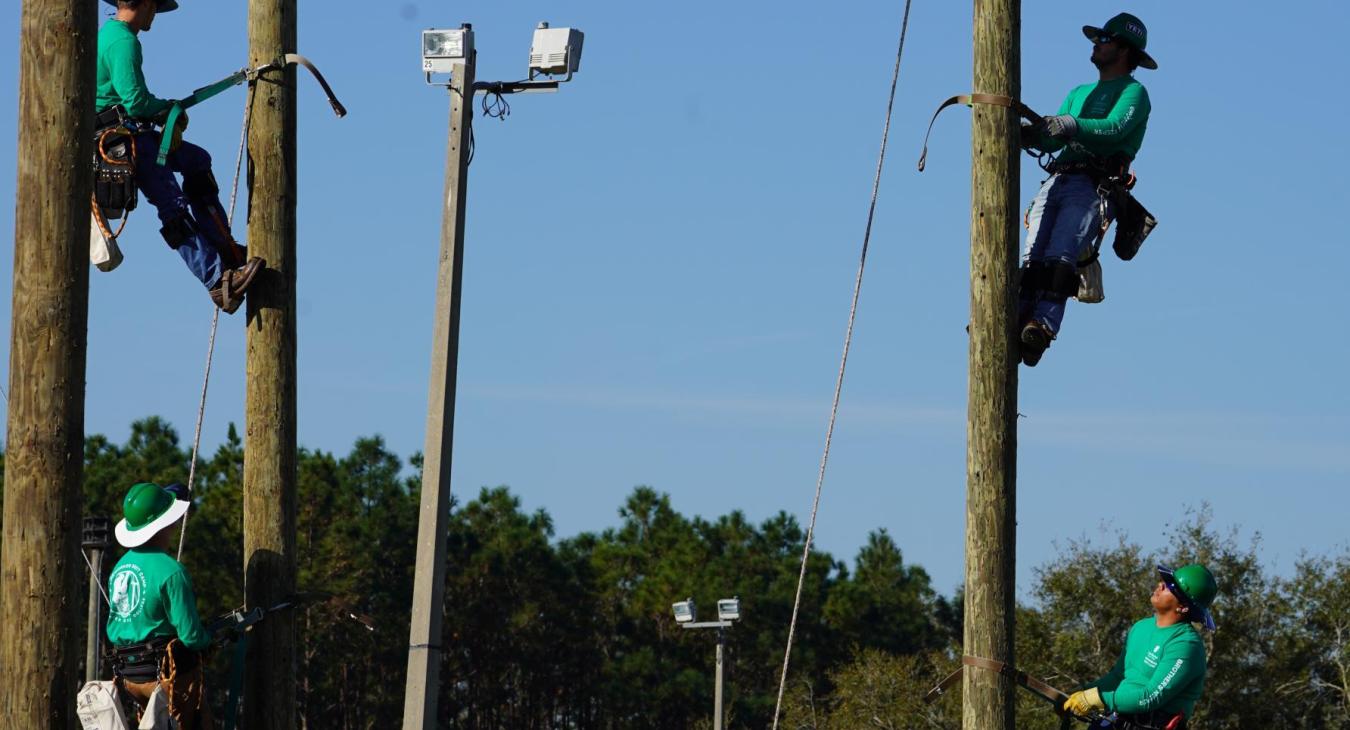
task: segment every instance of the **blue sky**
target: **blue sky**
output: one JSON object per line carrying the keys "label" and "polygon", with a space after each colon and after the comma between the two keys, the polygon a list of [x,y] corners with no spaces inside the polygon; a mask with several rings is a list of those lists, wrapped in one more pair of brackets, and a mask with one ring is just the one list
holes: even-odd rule
{"label": "blue sky", "polygon": [[[471,170],[454,490],[508,483],[530,509],[547,508],[563,536],[614,525],[620,500],[640,483],[668,492],[679,511],[712,517],[738,508],[758,520],[784,509],[806,519],[826,423],[882,122],[903,3],[688,3],[388,2],[301,3],[300,50],[318,63],[352,113],[338,121],[306,78],[300,90],[299,286],[300,442],[344,453],[356,437],[379,432],[404,457],[422,446],[448,97],[422,81],[418,31],[474,23],[481,80],[521,78],[531,30],[540,19],[587,32],[582,72],[560,94],[514,97],[508,120],[476,119],[478,154]],[[1058,541],[1118,529],[1151,547],[1186,505],[1211,502],[1216,522],[1263,535],[1265,557],[1283,571],[1300,552],[1344,549],[1350,485],[1350,354],[1341,274],[1350,268],[1350,237],[1339,220],[1349,207],[1342,40],[1310,31],[1350,25],[1345,4],[1311,0],[1250,12],[1189,3],[1134,2],[1161,70],[1139,72],[1154,105],[1135,192],[1162,222],[1134,262],[1105,257],[1106,302],[1071,306],[1063,334],[1037,369],[1021,371],[1018,584],[1023,592]],[[819,546],[850,559],[869,530],[885,526],[946,593],[962,574],[968,287],[969,113],[949,111],[934,132],[927,173],[913,169],[925,123],[938,100],[970,89],[970,4],[915,2],[852,356],[820,515]],[[133,214],[119,271],[92,274],[87,427],[121,440],[133,418],[160,413],[190,439],[210,317],[207,296],[161,241],[148,207]],[[161,18],[143,40],[151,90],[173,98],[235,70],[247,60],[245,4],[194,1]],[[1120,4],[1042,0],[1023,4],[1023,100],[1052,112],[1070,87],[1096,78],[1079,26],[1104,22]],[[211,449],[243,415],[243,318],[223,320],[204,441]],[[189,137],[213,151],[222,183],[230,178],[244,94],[234,90],[194,110]],[[0,61],[0,95],[17,100],[17,24],[7,25]],[[16,146],[0,144],[0,199],[13,200]],[[1029,200],[1041,176],[1028,157],[1020,197]],[[13,109],[0,117],[0,138],[15,139]],[[13,208],[0,205],[0,230],[13,231]],[[10,296],[0,299],[7,349]],[[11,282],[10,256],[2,256],[0,281]]]}

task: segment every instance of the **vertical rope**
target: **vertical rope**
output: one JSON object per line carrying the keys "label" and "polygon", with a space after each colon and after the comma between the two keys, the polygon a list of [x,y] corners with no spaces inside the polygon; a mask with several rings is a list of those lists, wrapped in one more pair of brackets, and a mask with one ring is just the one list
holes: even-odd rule
{"label": "vertical rope", "polygon": [[858,268],[855,281],[839,370],[837,375],[822,457],[820,463],[792,612],[772,727],[777,730],[779,722],[803,588],[813,541],[823,483],[841,396],[843,383],[855,322],[860,293],[883,167],[909,16],[911,0],[906,0],[882,137]]}
{"label": "vertical rope", "polygon": [[[190,501],[194,486],[203,424],[220,311],[220,307],[213,307],[213,312],[207,350],[205,369],[194,434],[187,487]],[[251,80],[248,85],[243,121],[227,215],[227,225],[232,228],[236,207],[237,195],[243,160],[246,149],[256,82]],[[184,513],[177,552],[177,559],[181,561],[184,548],[189,511]]]}

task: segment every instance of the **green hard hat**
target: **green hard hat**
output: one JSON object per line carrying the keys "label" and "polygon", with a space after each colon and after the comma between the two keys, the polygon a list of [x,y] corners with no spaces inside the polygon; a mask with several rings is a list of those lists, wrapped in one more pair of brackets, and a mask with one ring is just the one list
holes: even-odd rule
{"label": "green hard hat", "polygon": [[[177,0],[153,0],[157,6],[157,13],[164,13],[173,11],[179,7]],[[119,0],[104,0],[104,2],[116,7]]]}
{"label": "green hard hat", "polygon": [[123,506],[124,518],[116,525],[115,532],[118,542],[126,547],[136,547],[145,543],[161,530],[177,521],[188,510],[189,502],[177,499],[174,494],[153,483],[143,482],[132,486],[124,499]]}
{"label": "green hard hat", "polygon": [[1157,69],[1157,63],[1145,50],[1147,42],[1147,30],[1145,25],[1138,17],[1128,13],[1120,13],[1112,18],[1102,27],[1086,25],[1082,28],[1084,34],[1090,41],[1103,34],[1113,36],[1135,48],[1140,53],[1140,66],[1147,69]]}
{"label": "green hard hat", "polygon": [[1201,564],[1189,564],[1173,570],[1165,566],[1158,566],[1159,575],[1170,591],[1178,598],[1180,602],[1191,610],[1194,619],[1203,623],[1210,629],[1215,627],[1209,608],[1218,592],[1218,585],[1212,573]]}

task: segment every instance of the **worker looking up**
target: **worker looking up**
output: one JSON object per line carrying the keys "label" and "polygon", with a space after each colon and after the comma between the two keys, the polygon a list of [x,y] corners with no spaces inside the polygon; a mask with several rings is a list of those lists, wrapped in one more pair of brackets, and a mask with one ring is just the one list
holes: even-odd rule
{"label": "worker looking up", "polygon": [[1073,88],[1054,116],[1046,117],[1042,124],[1023,127],[1023,146],[1059,154],[1031,206],[1021,280],[1019,320],[1021,358],[1026,365],[1035,366],[1060,331],[1068,297],[1076,295],[1079,285],[1078,266],[1095,260],[1096,245],[1103,230],[1103,213],[1109,220],[1114,214],[1114,206],[1099,186],[1108,177],[1125,175],[1142,144],[1151,107],[1145,88],[1131,74],[1136,68],[1157,69],[1157,64],[1145,50],[1148,32],[1138,17],[1123,12],[1109,20],[1104,27],[1084,26],[1082,31],[1092,42],[1091,62],[1099,69],[1099,81]]}
{"label": "worker looking up", "polygon": [[205,695],[201,654],[213,640],[199,618],[193,586],[183,566],[169,553],[174,543],[174,526],[185,516],[190,503],[171,490],[152,483],[139,483],[131,487],[124,500],[124,518],[115,527],[116,540],[129,549],[114,567],[108,581],[109,614],[106,633],[115,650],[114,672],[120,687],[144,710],[156,688],[162,688],[169,699],[170,714],[182,730],[210,727]]}
{"label": "worker looking up", "polygon": [[[162,226],[160,233],[171,248],[177,251],[193,274],[204,284],[216,305],[230,314],[237,310],[263,261],[257,257],[247,258],[245,251],[232,237],[211,166],[211,157],[203,148],[180,140],[187,123],[183,114],[174,130],[156,131],[155,123],[164,124],[174,102],[154,97],[147,88],[142,68],[142,48],[137,33],[149,31],[158,13],[178,9],[177,0],[103,0],[116,8],[116,14],[98,31],[96,127],[101,130],[122,125],[132,133],[134,141],[136,186],[156,209]],[[158,164],[157,155],[163,133],[173,137],[166,165]],[[181,188],[174,173],[183,174]]]}
{"label": "worker looking up", "polygon": [[1155,615],[1136,622],[1128,632],[1124,650],[1109,673],[1073,693],[1064,704],[1064,709],[1081,716],[1116,713],[1116,720],[1108,719],[1093,727],[1130,727],[1182,729],[1192,714],[1204,687],[1207,664],[1205,648],[1197,626],[1212,630],[1215,626],[1208,609],[1219,589],[1213,576],[1203,565],[1192,564],[1173,570],[1163,566],[1158,567],[1159,578],[1150,599]]}

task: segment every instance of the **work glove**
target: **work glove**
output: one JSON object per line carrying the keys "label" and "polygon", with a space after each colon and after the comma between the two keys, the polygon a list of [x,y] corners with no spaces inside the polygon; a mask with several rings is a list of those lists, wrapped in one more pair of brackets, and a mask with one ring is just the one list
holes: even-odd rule
{"label": "work glove", "polygon": [[1028,149],[1038,148],[1041,135],[1045,130],[1044,125],[1040,123],[1033,124],[1029,123],[1022,123],[1019,129],[1019,145],[1021,148]]}
{"label": "work glove", "polygon": [[1100,713],[1105,713],[1107,708],[1101,698],[1099,691],[1096,687],[1074,693],[1064,702],[1063,709],[1078,717],[1089,717],[1093,712]]}
{"label": "work glove", "polygon": [[1075,136],[1078,131],[1078,124],[1076,119],[1072,115],[1065,114],[1061,115],[1044,117],[1045,133],[1049,136],[1056,139],[1066,140]]}

